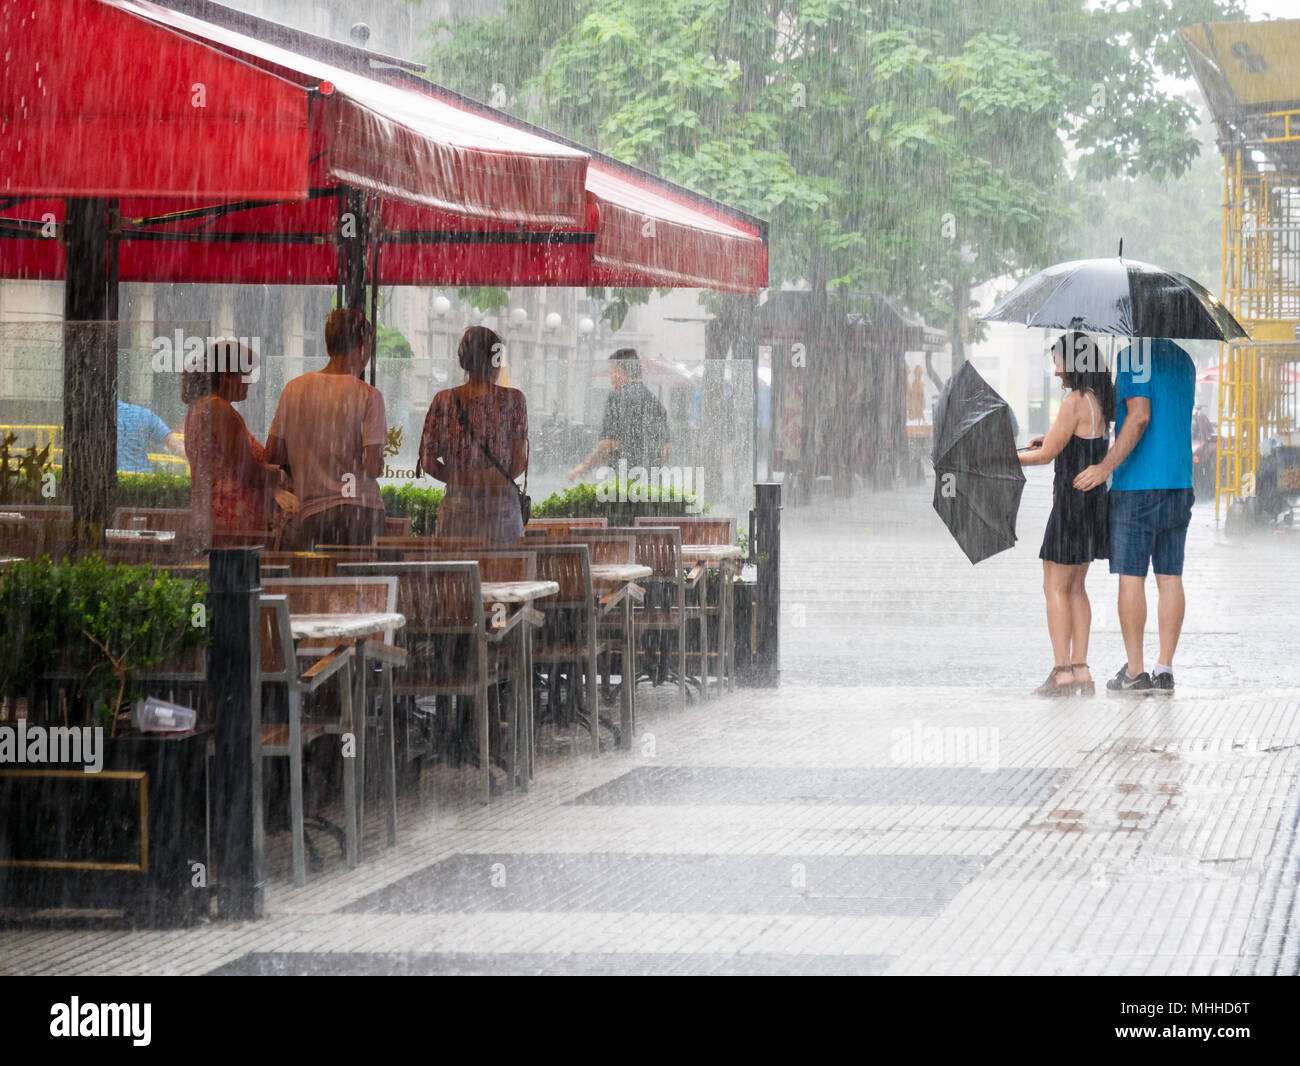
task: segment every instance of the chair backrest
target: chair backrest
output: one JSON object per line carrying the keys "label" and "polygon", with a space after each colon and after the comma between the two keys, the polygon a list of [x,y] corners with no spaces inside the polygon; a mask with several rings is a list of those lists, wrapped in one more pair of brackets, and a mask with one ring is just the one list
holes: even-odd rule
{"label": "chair backrest", "polygon": [[412,561],[345,562],[339,565],[340,576],[355,577],[360,580],[392,579],[396,584],[396,610],[406,617],[406,637],[418,634],[482,634],[484,611],[478,565],[472,561]]}
{"label": "chair backrest", "polygon": [[119,507],[114,511],[111,527],[117,529],[134,529],[133,521],[138,518],[144,519],[146,529],[185,532],[191,528],[193,513],[188,509],[127,507]]}
{"label": "chair backrest", "polygon": [[269,548],[272,542],[272,537],[268,530],[212,530],[211,535],[211,546],[218,549],[225,548],[256,547]]}
{"label": "chair backrest", "polygon": [[540,533],[549,537],[558,536],[563,538],[575,530],[607,527],[608,519],[604,517],[585,517],[583,518],[544,518],[530,519],[525,529],[525,535],[531,534],[535,535]]}
{"label": "chair backrest", "polygon": [[636,545],[636,563],[651,567],[654,579],[682,581],[681,549],[682,539],[681,531],[675,526],[656,527],[638,526],[633,529]]}
{"label": "chair backrest", "polygon": [[536,579],[536,557],[535,552],[520,550],[466,552],[452,551],[437,554],[438,561],[472,561],[478,564],[481,583],[530,581]]}
{"label": "chair backrest", "polygon": [[[331,577],[275,578],[263,580],[262,587],[268,593],[282,593],[287,597],[291,614],[397,613],[397,578],[393,576],[335,576]],[[301,642],[305,646],[336,646],[339,642],[336,637]],[[391,628],[382,631],[382,640],[392,643],[393,632]]]}
{"label": "chair backrest", "polygon": [[735,519],[727,517],[711,518],[685,517],[636,516],[633,527],[661,527],[676,526],[681,532],[681,543],[686,544],[729,545],[735,543]]}
{"label": "chair backrest", "polygon": [[410,536],[411,517],[385,517],[385,536]]}
{"label": "chair backrest", "polygon": [[280,551],[264,551],[261,556],[262,565],[275,566],[288,566],[291,577],[334,577],[337,573],[337,565],[341,558],[337,553]]}
{"label": "chair backrest", "polygon": [[42,518],[24,518],[0,518],[0,556],[7,557],[37,558],[45,551],[46,521]]}
{"label": "chair backrest", "polygon": [[630,530],[576,530],[566,537],[552,539],[549,543],[586,544],[589,550],[589,556],[591,564],[626,563],[634,563],[636,559],[636,541],[634,533]]}
{"label": "chair backrest", "polygon": [[261,641],[261,673],[264,681],[292,681],[296,676],[296,661],[292,651],[293,644],[289,618],[289,604],[286,595],[262,593],[259,603],[259,630]]}
{"label": "chair backrest", "polygon": [[538,605],[547,610],[554,608],[594,608],[589,551],[585,544],[547,543],[536,548],[536,580],[555,581],[560,586],[556,596],[539,601]]}

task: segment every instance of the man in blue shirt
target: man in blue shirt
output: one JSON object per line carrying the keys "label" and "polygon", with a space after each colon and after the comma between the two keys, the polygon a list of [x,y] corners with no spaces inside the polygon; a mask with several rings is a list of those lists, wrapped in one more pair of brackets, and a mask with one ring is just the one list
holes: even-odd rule
{"label": "man in blue shirt", "polygon": [[173,454],[184,457],[184,443],[159,416],[148,408],[118,400],[117,405],[118,471],[140,473],[151,473],[153,468],[148,455],[152,451],[156,452],[160,444]]}
{"label": "man in blue shirt", "polygon": [[[1174,691],[1172,663],[1185,612],[1182,576],[1185,542],[1194,499],[1191,427],[1196,367],[1188,354],[1170,339],[1141,340],[1120,352],[1116,384],[1117,412],[1115,440],[1101,463],[1086,468],[1075,478],[1074,488],[1087,491],[1113,475],[1110,491],[1111,572],[1119,576],[1118,610],[1128,662],[1107,685],[1109,690],[1138,693]],[[1158,590],[1160,653],[1153,675],[1143,669],[1143,637],[1147,611],[1145,581],[1149,563],[1155,573]]]}

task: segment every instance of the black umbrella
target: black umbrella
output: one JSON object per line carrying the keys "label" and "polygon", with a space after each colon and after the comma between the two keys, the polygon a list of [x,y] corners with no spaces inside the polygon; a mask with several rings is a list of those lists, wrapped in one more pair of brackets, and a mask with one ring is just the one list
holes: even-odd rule
{"label": "black umbrella", "polygon": [[1201,339],[1227,341],[1249,336],[1225,306],[1201,284],[1180,273],[1122,257],[1122,243],[1120,257],[1070,261],[1048,267],[1021,283],[984,318],[990,321],[1020,322],[1029,326],[1140,338]]}
{"label": "black umbrella", "polygon": [[1015,523],[1025,478],[1018,462],[1009,406],[968,362],[949,379],[935,404],[933,460],[936,478],[933,506],[973,564],[1016,544]]}

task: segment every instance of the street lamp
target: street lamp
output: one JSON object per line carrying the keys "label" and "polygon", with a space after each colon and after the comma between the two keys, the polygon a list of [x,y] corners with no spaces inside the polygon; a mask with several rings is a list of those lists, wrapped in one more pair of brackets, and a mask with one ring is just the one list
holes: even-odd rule
{"label": "street lamp", "polygon": [[522,307],[517,307],[510,312],[509,318],[510,324],[514,329],[521,329],[527,324],[527,311]]}
{"label": "street lamp", "polygon": [[561,315],[554,311],[547,314],[544,321],[546,331],[553,334],[559,331],[563,321]]}
{"label": "street lamp", "polygon": [[595,326],[594,320],[587,316],[584,316],[579,319],[578,327],[580,334],[587,335],[593,333]]}
{"label": "street lamp", "polygon": [[439,294],[433,301],[433,308],[437,317],[441,320],[446,318],[451,309],[451,301],[444,295]]}

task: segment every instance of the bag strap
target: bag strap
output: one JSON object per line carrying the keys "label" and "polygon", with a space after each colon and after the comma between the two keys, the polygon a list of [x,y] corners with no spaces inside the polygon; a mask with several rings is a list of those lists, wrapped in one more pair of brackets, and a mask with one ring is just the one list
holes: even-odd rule
{"label": "bag strap", "polygon": [[467,414],[461,402],[458,394],[452,389],[453,402],[455,402],[462,427],[471,439],[477,444],[494,468],[503,475],[520,496],[526,494],[527,476],[527,467],[525,471],[525,489],[521,490],[507,471],[490,452],[485,443],[476,436],[469,422]]}

